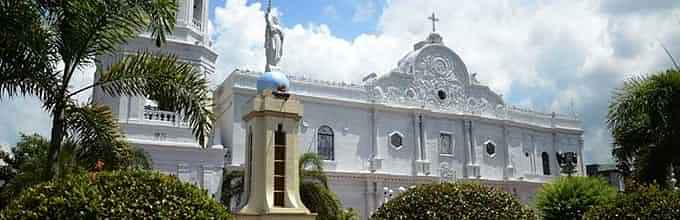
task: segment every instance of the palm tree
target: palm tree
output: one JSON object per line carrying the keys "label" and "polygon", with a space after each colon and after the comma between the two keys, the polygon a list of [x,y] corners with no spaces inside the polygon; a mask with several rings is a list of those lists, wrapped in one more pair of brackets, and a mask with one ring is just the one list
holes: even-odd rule
{"label": "palm tree", "polygon": [[608,118],[607,122],[614,139],[614,147],[613,154],[620,168],[626,173],[632,173],[634,178],[643,183],[650,183],[654,182],[664,185],[668,183],[671,166],[680,165],[680,117],[680,69],[672,69],[661,73],[649,76],[634,77],[627,80],[622,88],[617,90],[609,107]]}
{"label": "palm tree", "polygon": [[299,174],[301,183],[306,181],[313,182],[318,182],[322,184],[326,188],[328,188],[327,179],[326,175],[324,173],[323,165],[323,161],[319,155],[315,153],[307,152],[300,156],[299,161]]}
{"label": "palm tree", "polygon": [[44,178],[52,178],[58,171],[55,166],[64,142],[70,141],[90,148],[94,153],[103,146],[111,144],[118,145],[121,136],[108,108],[95,104],[78,104],[73,97],[92,88],[100,88],[109,95],[138,96],[154,97],[158,102],[171,106],[177,111],[186,116],[196,138],[203,146],[211,128],[212,114],[209,107],[210,99],[207,80],[196,70],[188,64],[181,64],[171,55],[155,56],[145,50],[136,55],[127,56],[103,70],[97,69],[100,76],[93,84],[80,88],[73,88],[72,79],[84,65],[98,63],[95,57],[113,54],[120,46],[144,31],[149,31],[157,46],[161,46],[165,41],[165,36],[174,28],[177,5],[175,0],[17,0],[2,0],[0,4],[0,64],[0,96],[12,97],[23,96],[35,96],[41,100],[43,109],[52,115],[51,133]]}

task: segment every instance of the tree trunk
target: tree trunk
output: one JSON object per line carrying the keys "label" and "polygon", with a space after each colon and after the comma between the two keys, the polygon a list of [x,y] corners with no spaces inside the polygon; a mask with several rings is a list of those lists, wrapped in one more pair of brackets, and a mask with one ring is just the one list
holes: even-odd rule
{"label": "tree trunk", "polygon": [[44,171],[44,176],[47,180],[51,179],[57,172],[57,168],[56,164],[58,161],[58,156],[61,149],[61,145],[64,135],[64,118],[63,114],[64,108],[63,104],[58,103],[53,110],[53,118],[51,134],[49,150],[48,151],[48,155],[46,163],[47,167]]}

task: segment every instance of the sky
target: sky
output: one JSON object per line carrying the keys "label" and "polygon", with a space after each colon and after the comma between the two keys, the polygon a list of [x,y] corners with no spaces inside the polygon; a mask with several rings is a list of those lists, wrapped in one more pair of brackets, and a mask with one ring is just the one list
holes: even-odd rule
{"label": "sky", "polygon": [[[410,50],[415,42],[424,39],[431,30],[431,24],[427,17],[434,12],[440,18],[436,30],[444,37],[444,42],[462,58],[471,73],[478,73],[478,79],[503,96],[507,103],[546,112],[578,113],[584,130],[584,158],[587,163],[611,163],[611,138],[605,124],[607,106],[613,93],[628,77],[655,73],[669,68],[673,65],[660,45],[665,45],[676,57],[680,57],[680,1],[674,0],[401,0],[273,0],[274,10],[281,16],[285,37],[282,69],[293,74],[328,80],[356,82],[371,72],[383,74],[396,66],[398,60]],[[216,73],[210,76],[213,88],[219,84],[236,68],[259,70],[264,66],[264,3],[251,0],[209,0],[210,33],[214,48],[219,54]],[[40,110],[39,102],[33,98],[8,99],[4,96],[0,101],[0,143],[6,147],[15,143],[19,132],[49,134],[50,116]],[[92,80],[91,71],[86,68],[73,85],[77,88]]]}

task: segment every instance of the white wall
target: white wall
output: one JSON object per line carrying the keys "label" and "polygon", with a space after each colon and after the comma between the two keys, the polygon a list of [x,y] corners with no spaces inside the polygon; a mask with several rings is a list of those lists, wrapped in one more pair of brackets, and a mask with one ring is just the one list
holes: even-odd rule
{"label": "white wall", "polygon": [[152,160],[154,169],[166,174],[177,176],[180,180],[188,182],[196,185],[207,190],[210,195],[219,198],[219,188],[221,184],[222,174],[222,169],[224,166],[224,155],[225,151],[222,149],[208,149],[181,147],[167,146],[148,144],[135,144],[135,146],[140,147],[146,151],[150,156]]}
{"label": "white wall", "polygon": [[[376,118],[377,134],[377,142],[378,156],[383,158],[382,165],[382,169],[378,172],[383,172],[398,175],[414,175],[414,164],[416,149],[416,140],[413,126],[413,117],[412,113],[406,112],[393,112],[379,111]],[[402,144],[404,145],[400,148],[395,148],[390,145],[388,135],[393,132],[398,132],[403,135]]]}
{"label": "white wall", "polygon": [[[441,176],[440,171],[442,163],[446,163],[448,167],[455,170],[456,178],[462,177],[463,173],[463,168],[465,164],[466,150],[467,144],[464,137],[463,126],[462,120],[439,117],[424,117],[427,152],[427,157],[431,163],[431,171],[433,176]],[[439,151],[439,140],[441,132],[452,134],[453,155],[441,155]]]}
{"label": "white wall", "polygon": [[[472,130],[474,138],[474,149],[476,164],[480,165],[480,175],[486,179],[496,179],[494,180],[502,179],[505,165],[506,151],[506,145],[504,141],[502,125],[493,124],[482,122],[474,121]],[[485,143],[490,141],[495,145],[495,153],[492,155],[488,155]]]}
{"label": "white wall", "polygon": [[371,152],[371,148],[370,111],[367,109],[338,104],[328,104],[311,101],[305,101],[303,98],[304,111],[303,120],[307,127],[301,128],[299,152],[317,152],[317,134],[318,128],[324,125],[329,126],[334,132],[335,161],[327,163],[326,169],[332,171],[354,171],[367,170]]}

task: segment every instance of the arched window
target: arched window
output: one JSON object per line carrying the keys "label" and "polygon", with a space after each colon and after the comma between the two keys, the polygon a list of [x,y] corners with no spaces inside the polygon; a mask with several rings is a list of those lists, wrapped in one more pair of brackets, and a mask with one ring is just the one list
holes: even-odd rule
{"label": "arched window", "polygon": [[318,147],[317,151],[319,156],[324,160],[334,160],[334,137],[333,130],[328,126],[323,126],[319,127],[318,134]]}
{"label": "arched window", "polygon": [[547,152],[543,152],[542,155],[543,175],[551,175],[550,166],[549,156]]}

